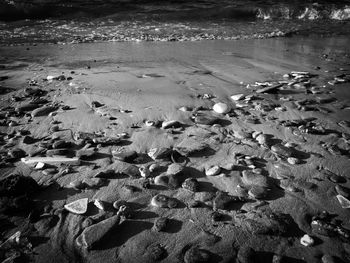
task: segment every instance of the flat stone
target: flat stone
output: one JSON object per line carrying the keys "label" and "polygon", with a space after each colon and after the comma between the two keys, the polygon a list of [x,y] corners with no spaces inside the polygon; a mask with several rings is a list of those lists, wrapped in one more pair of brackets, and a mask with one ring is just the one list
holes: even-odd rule
{"label": "flat stone", "polygon": [[349,199],[350,197],[350,190],[349,188],[338,185],[336,185],[335,188],[336,192],[340,195],[341,195],[346,198]]}
{"label": "flat stone", "polygon": [[350,200],[341,195],[338,195],[336,196],[340,204],[343,209],[347,209],[350,208]]}
{"label": "flat stone", "polygon": [[235,94],[237,95],[233,95],[230,97],[233,101],[237,101],[241,100],[246,96],[243,94]]}
{"label": "flat stone", "polygon": [[213,165],[215,166],[208,167],[205,172],[206,176],[214,176],[219,174],[221,170],[221,167],[217,166],[219,165]]}
{"label": "flat stone", "polygon": [[77,245],[89,250],[94,248],[112,231],[115,226],[119,224],[120,220],[120,216],[119,215],[115,215],[96,224],[90,226],[83,230],[81,234],[77,239]]}
{"label": "flat stone", "polygon": [[136,151],[126,151],[122,152],[112,152],[114,158],[121,161],[128,162],[132,162],[138,155]]}
{"label": "flat stone", "polygon": [[184,173],[184,166],[180,165],[182,164],[173,163],[168,166],[166,174],[167,173],[169,175],[173,175],[182,176]]}
{"label": "flat stone", "polygon": [[45,116],[54,111],[58,108],[57,107],[51,106],[44,106],[33,110],[31,113],[32,118],[36,117]]}
{"label": "flat stone", "polygon": [[151,203],[152,206],[163,208],[173,208],[177,206],[177,201],[174,199],[162,194],[158,194],[152,198]]}
{"label": "flat stone", "polygon": [[184,257],[184,263],[207,263],[211,262],[211,257],[209,252],[203,249],[201,249],[197,247],[191,247],[185,252]]}
{"label": "flat stone", "polygon": [[208,125],[212,125],[219,122],[220,119],[216,117],[212,116],[203,115],[199,115],[197,116],[192,120],[197,124]]}
{"label": "flat stone", "polygon": [[178,128],[183,126],[184,125],[180,122],[176,120],[171,120],[169,121],[165,121],[162,123],[162,127],[163,129],[174,128]]}
{"label": "flat stone", "polygon": [[181,142],[174,147],[176,151],[185,156],[189,156],[194,154],[203,152],[208,149],[208,144],[207,144],[201,140],[195,138],[189,137],[185,137]]}
{"label": "flat stone", "polygon": [[64,208],[70,212],[77,214],[85,214],[87,212],[88,202],[88,198],[82,198],[84,199],[79,199],[75,201],[68,204],[64,205]]}
{"label": "flat stone", "polygon": [[160,217],[155,220],[155,221],[152,229],[158,232],[164,231],[167,227],[169,222],[169,219],[166,217]]}
{"label": "flat stone", "polygon": [[57,140],[59,141],[55,141],[52,145],[52,148],[55,149],[69,148],[71,145],[71,143],[64,140]]}
{"label": "flat stone", "polygon": [[159,175],[154,178],[154,184],[157,185],[163,186],[167,187],[169,182],[169,177],[167,175],[163,174]]}
{"label": "flat stone", "polygon": [[244,170],[242,173],[242,182],[247,185],[254,186],[266,187],[267,189],[269,186],[269,185],[267,177],[264,176],[259,174],[254,173],[250,170]]}
{"label": "flat stone", "polygon": [[287,157],[292,157],[293,154],[293,150],[289,148],[284,146],[281,144],[276,144],[272,146],[271,149],[273,152],[280,156]]}
{"label": "flat stone", "polygon": [[268,193],[268,188],[259,186],[254,185],[256,186],[251,187],[249,191],[248,190],[248,195],[256,199],[262,199],[266,197]]}
{"label": "flat stone", "polygon": [[170,148],[161,147],[159,148],[153,148],[148,151],[148,156],[152,158],[154,160],[165,159],[169,157],[172,151]]}
{"label": "flat stone", "polygon": [[213,107],[213,109],[216,113],[225,114],[229,112],[230,110],[228,105],[224,103],[216,103]]}

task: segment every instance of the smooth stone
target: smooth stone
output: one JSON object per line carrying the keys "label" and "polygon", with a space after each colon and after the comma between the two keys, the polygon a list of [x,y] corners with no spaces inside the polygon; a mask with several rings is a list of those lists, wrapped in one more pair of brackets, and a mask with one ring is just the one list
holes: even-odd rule
{"label": "smooth stone", "polygon": [[152,206],[164,208],[174,208],[178,206],[177,200],[174,199],[162,194],[158,194],[152,198],[151,203]]}
{"label": "smooth stone", "polygon": [[184,263],[209,263],[211,259],[210,253],[208,251],[201,249],[200,249],[197,247],[191,247],[185,252],[184,257]]}
{"label": "smooth stone", "polygon": [[166,186],[167,188],[169,181],[169,177],[167,175],[163,174],[159,175],[154,178],[154,183],[155,185]]}
{"label": "smooth stone", "polygon": [[306,234],[300,239],[300,243],[304,246],[308,247],[314,245],[314,240],[313,238]]}
{"label": "smooth stone", "polygon": [[253,186],[253,188],[252,186],[248,192],[248,195],[252,197],[253,198],[258,199],[262,199],[266,197],[268,193],[268,188],[259,186]]}
{"label": "smooth stone", "polygon": [[207,168],[205,172],[206,176],[214,176],[219,174],[221,170],[221,167],[217,166],[219,165],[216,165],[212,166],[208,168]]}
{"label": "smooth stone", "polygon": [[180,165],[182,164],[173,163],[172,164],[168,166],[166,174],[167,173],[169,175],[173,175],[182,176],[184,172],[184,166]]}
{"label": "smooth stone", "polygon": [[237,95],[233,95],[230,97],[233,101],[237,101],[241,100],[246,96],[243,94],[235,94]]}
{"label": "smooth stone", "polygon": [[187,178],[182,184],[182,188],[186,189],[192,192],[197,192],[199,189],[199,182],[194,178]]}
{"label": "smooth stone", "polygon": [[178,122],[180,121],[173,120],[169,120],[171,121],[164,121],[162,124],[162,128],[164,129],[173,128],[177,128],[182,127],[182,123]]}
{"label": "smooth stone", "polygon": [[276,144],[271,147],[271,150],[278,155],[286,157],[291,157],[293,154],[293,150],[289,148],[284,146],[281,144]]}
{"label": "smooth stone", "polygon": [[77,214],[85,214],[87,212],[88,202],[88,198],[82,198],[84,199],[80,199],[65,205],[64,204],[64,208],[70,212]]}
{"label": "smooth stone", "polygon": [[336,196],[340,204],[343,209],[347,209],[350,208],[350,200],[341,195],[338,195]]}
{"label": "smooth stone", "polygon": [[155,221],[152,229],[158,232],[164,231],[167,227],[169,222],[169,219],[166,217],[160,217],[155,220]]}
{"label": "smooth stone", "polygon": [[227,104],[223,103],[217,103],[213,106],[213,110],[217,113],[224,114],[229,112],[230,110]]}
{"label": "smooth stone", "polygon": [[197,116],[192,120],[197,124],[208,125],[212,125],[218,122],[219,120],[219,118],[212,116],[199,115]]}
{"label": "smooth stone", "polygon": [[170,155],[172,151],[170,148],[161,147],[159,148],[153,148],[148,151],[148,156],[152,158],[153,160],[164,159],[168,158]]}
{"label": "smooth stone", "polygon": [[267,177],[266,177],[262,175],[253,173],[251,170],[244,170],[242,173],[242,182],[247,185],[254,185],[262,187],[267,187],[269,186],[268,182]]}
{"label": "smooth stone", "polygon": [[100,243],[111,231],[115,226],[119,224],[120,220],[120,216],[119,215],[115,215],[96,224],[90,226],[83,230],[83,231],[79,237],[78,236],[77,242],[78,246],[80,246],[87,249],[94,249],[96,245]]}

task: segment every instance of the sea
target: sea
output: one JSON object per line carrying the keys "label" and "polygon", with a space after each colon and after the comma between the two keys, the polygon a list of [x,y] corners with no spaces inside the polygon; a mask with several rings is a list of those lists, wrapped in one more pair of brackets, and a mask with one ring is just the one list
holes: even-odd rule
{"label": "sea", "polygon": [[329,36],[337,35],[350,36],[350,0],[329,1],[288,0],[158,0],[154,1],[148,0],[0,0],[0,45],[21,45],[41,43],[62,44],[111,41],[193,41],[223,39],[234,40],[253,38],[287,37],[295,35],[306,35]]}

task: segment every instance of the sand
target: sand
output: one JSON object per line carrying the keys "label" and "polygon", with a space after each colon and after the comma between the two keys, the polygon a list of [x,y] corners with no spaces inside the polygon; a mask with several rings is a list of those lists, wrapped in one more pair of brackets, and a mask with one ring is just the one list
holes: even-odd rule
{"label": "sand", "polygon": [[[35,80],[38,84],[30,88],[39,88],[47,92],[43,97],[59,106],[52,114],[33,118],[19,114],[8,114],[0,128],[4,142],[2,146],[3,158],[13,148],[23,148],[26,156],[38,149],[39,143],[55,137],[74,143],[68,150],[68,158],[89,142],[75,139],[78,132],[87,134],[91,138],[96,134],[122,141],[106,145],[90,142],[93,156],[82,158],[82,163],[63,172],[64,168],[35,170],[16,158],[8,159],[8,165],[1,168],[2,179],[13,172],[34,178],[41,188],[28,196],[34,202],[28,211],[17,213],[1,212],[1,220],[13,223],[1,230],[2,241],[19,229],[32,246],[22,254],[37,262],[154,262],[158,259],[164,262],[191,262],[189,248],[200,247],[209,258],[207,262],[235,262],[238,253],[241,262],[271,262],[281,256],[284,260],[275,262],[319,262],[324,255],[331,255],[344,262],[350,259],[349,238],[321,235],[311,227],[312,218],[325,210],[340,222],[331,221],[349,232],[349,209],[342,208],[336,197],[335,185],[350,187],[350,170],[348,137],[349,127],[338,125],[342,121],[350,121],[349,109],[349,50],[347,37],[319,38],[300,38],[294,37],[257,40],[182,42],[99,43],[68,45],[49,45],[0,47],[1,76],[10,77],[0,83],[2,87],[10,88],[11,92],[1,95],[1,113],[29,101],[29,96],[23,96],[30,80]],[[96,223],[118,212],[111,205],[118,200],[125,200],[132,213],[130,217],[123,217],[119,225],[111,229],[96,248],[88,250],[78,245],[77,238],[87,226],[86,219]],[[183,162],[184,168],[179,177],[180,187],[152,186],[152,178],[164,173],[173,161]],[[294,71],[309,72],[305,81],[310,80],[312,84],[286,85],[271,93],[256,93],[262,86],[258,83],[284,81],[289,84],[296,79],[282,77]],[[124,174],[129,165],[146,166],[157,162],[161,168],[150,173],[151,188],[143,188],[145,179],[136,173],[129,177]],[[72,187],[72,182],[88,181],[96,174],[110,169],[122,172],[93,187]],[[152,161],[147,155],[148,150],[161,147],[170,148],[182,154],[181,158]],[[81,198],[90,198],[89,211],[82,216],[64,211],[64,205]],[[151,205],[151,198],[160,193],[179,200],[175,208],[161,208]],[[288,144],[298,164],[290,164],[285,157],[276,155],[271,149],[277,143]],[[28,130],[36,142],[29,144],[22,143],[23,134],[9,141],[6,135],[19,130]],[[226,206],[215,206],[216,191],[226,192],[230,198],[240,197]],[[136,151],[138,158],[125,163],[115,159],[112,152]],[[194,124],[192,117],[197,115],[213,116],[218,120],[219,125]],[[194,193],[180,186],[184,178],[196,178],[199,183],[199,192]],[[153,229],[153,223],[159,217],[167,217],[169,221],[165,231],[158,232]],[[213,105],[219,102],[226,103],[231,110],[229,114],[219,114],[212,111]],[[251,135],[257,131],[272,137],[267,145],[260,145]],[[180,121],[180,129],[162,129],[160,123],[172,120]],[[299,243],[304,234],[309,234],[316,242],[307,248]],[[222,167],[219,175],[205,176],[205,170],[214,165]],[[237,94],[254,95],[250,100],[233,101],[230,97]],[[95,199],[105,201],[107,211],[100,211],[92,204]],[[287,120],[306,120],[303,126],[285,127]],[[312,133],[311,119],[323,129],[319,134]],[[60,76],[71,79],[47,81],[47,76]],[[40,215],[34,220],[26,217],[34,210]],[[201,201],[201,206],[195,209],[189,206],[195,200]],[[345,82],[333,85],[334,76],[339,76]],[[254,250],[252,261],[241,261],[249,259],[249,247]],[[14,119],[19,124],[9,128],[9,119]],[[197,153],[187,152],[189,147],[200,148]],[[58,131],[52,131],[53,121],[57,121]],[[129,191],[126,185],[136,186],[137,191]],[[329,150],[332,145],[337,145],[338,152]],[[312,94],[313,87],[319,88],[319,94]],[[147,126],[145,121],[153,121],[156,126]],[[104,106],[92,107],[94,100]],[[21,101],[14,101],[13,96],[23,97]],[[282,215],[288,218],[287,223],[279,219]],[[332,175],[340,180],[329,180]],[[185,106],[189,111],[179,110]]]}

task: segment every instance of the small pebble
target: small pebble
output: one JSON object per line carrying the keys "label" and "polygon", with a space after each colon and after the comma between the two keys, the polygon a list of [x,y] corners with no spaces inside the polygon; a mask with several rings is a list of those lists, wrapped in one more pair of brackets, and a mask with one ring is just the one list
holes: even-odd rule
{"label": "small pebble", "polygon": [[155,220],[155,221],[152,229],[158,232],[164,231],[167,228],[169,220],[167,217],[160,217]]}
{"label": "small pebble", "polygon": [[300,243],[304,246],[308,247],[314,245],[314,240],[313,238],[306,234],[300,239]]}
{"label": "small pebble", "polygon": [[287,159],[288,163],[293,165],[298,164],[300,164],[300,160],[298,158],[292,157],[288,157]]}
{"label": "small pebble", "polygon": [[217,113],[224,114],[229,112],[230,111],[228,105],[224,103],[217,103],[213,106],[213,110]]}
{"label": "small pebble", "polygon": [[212,166],[208,168],[207,168],[205,172],[206,176],[214,176],[219,174],[221,170],[221,168],[219,166],[215,165],[213,166]]}

